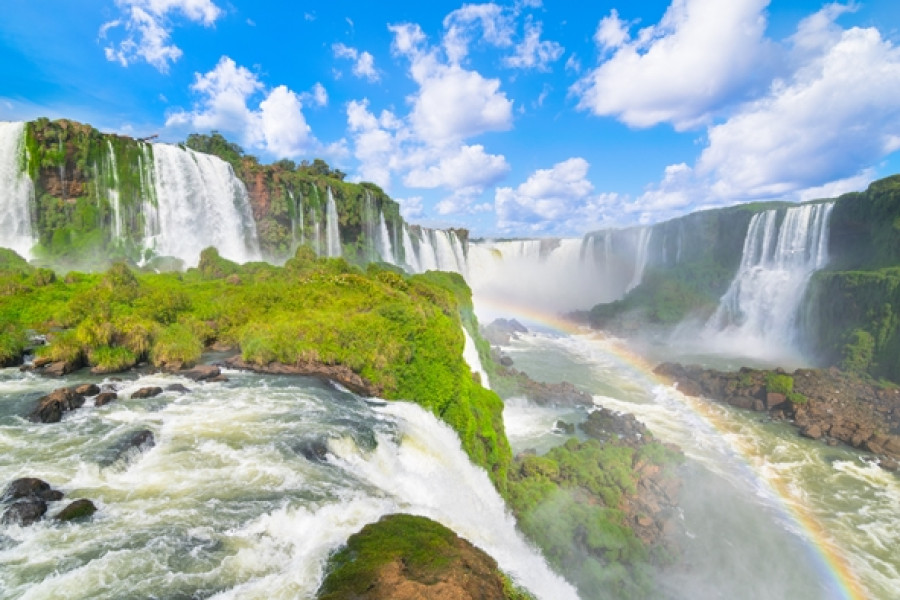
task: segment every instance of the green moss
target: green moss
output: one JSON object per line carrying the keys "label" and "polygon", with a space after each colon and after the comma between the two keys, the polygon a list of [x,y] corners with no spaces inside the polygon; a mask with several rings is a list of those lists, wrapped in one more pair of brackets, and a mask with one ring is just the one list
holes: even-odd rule
{"label": "green moss", "polygon": [[793,379],[790,375],[771,372],[766,373],[766,391],[769,393],[790,394],[793,390]]}
{"label": "green moss", "polygon": [[137,358],[135,354],[127,348],[119,347],[101,346],[90,351],[88,355],[88,360],[91,365],[96,368],[98,372],[111,373],[124,371],[134,366],[137,362]]}
{"label": "green moss", "polygon": [[19,327],[12,325],[7,325],[0,329],[0,367],[5,366],[11,366],[19,363],[27,343],[27,337],[24,331]]}
{"label": "green moss", "polygon": [[155,366],[178,365],[186,367],[193,366],[200,359],[203,349],[203,343],[188,326],[176,323],[164,328],[156,335],[150,350],[150,360]]}

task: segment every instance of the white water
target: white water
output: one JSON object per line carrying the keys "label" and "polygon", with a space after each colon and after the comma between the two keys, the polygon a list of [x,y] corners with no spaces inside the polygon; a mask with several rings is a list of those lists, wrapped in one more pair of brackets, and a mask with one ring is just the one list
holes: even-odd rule
{"label": "white water", "polygon": [[379,254],[382,261],[392,264],[396,264],[396,260],[394,254],[391,241],[391,237],[386,223],[383,212],[379,211],[378,245]]}
{"label": "white water", "polygon": [[487,372],[482,365],[478,351],[474,341],[464,326],[462,329],[464,335],[465,341],[463,357],[472,372],[478,374],[482,386],[487,389],[491,389]]}
{"label": "white water", "polygon": [[33,185],[27,174],[22,172],[21,167],[25,152],[24,143],[25,122],[0,122],[0,247],[10,248],[27,259],[31,257],[31,249],[37,241],[32,228],[33,219],[32,210],[34,192]]}
{"label": "white water", "polygon": [[[459,237],[454,231],[423,228],[417,228],[417,235],[418,247],[413,249],[413,243],[409,231],[405,231],[404,249],[407,254],[407,264],[410,268],[417,267],[413,272],[424,272],[430,270],[439,270],[459,273],[465,276],[467,272],[466,255]],[[409,243],[409,249],[405,246]]]}
{"label": "white water", "polygon": [[644,227],[639,230],[639,235],[635,260],[635,268],[631,279],[625,289],[626,294],[641,284],[648,259],[649,253],[649,247],[652,235],[652,228],[648,227]]}
{"label": "white water", "polygon": [[[146,598],[150,597],[313,598],[322,578],[325,561],[353,533],[386,514],[401,512],[425,515],[449,527],[495,557],[503,569],[542,599],[575,598],[574,593],[521,538],[485,472],[469,463],[454,432],[420,407],[400,402],[375,409],[353,395],[309,378],[260,376],[228,371],[229,383],[199,384],[173,376],[158,375],[117,383],[120,400],[103,407],[86,406],[65,416],[62,425],[33,424],[21,418],[37,396],[61,384],[10,369],[0,370],[0,457],[0,483],[28,475],[43,478],[66,493],[67,499],[90,498],[100,510],[89,520],[61,525],[46,520],[29,527],[0,525],[0,598]],[[127,434],[145,428],[154,432],[156,446],[106,467],[100,466],[110,447]],[[186,384],[191,393],[169,392],[149,400],[128,400],[140,386]],[[303,458],[304,443],[323,440],[330,451],[323,462]],[[66,501],[51,503],[52,516]]]}
{"label": "white water", "polygon": [[145,245],[160,255],[177,257],[190,266],[196,266],[201,251],[208,246],[215,246],[223,257],[240,262],[260,259],[259,246],[246,188],[235,175],[230,165],[217,157],[165,144],[153,144],[154,166],[155,205],[151,202],[145,202],[144,207],[148,233]]}
{"label": "white water", "polygon": [[416,252],[410,235],[408,226],[404,222],[402,229],[402,241],[405,259],[406,268],[413,273],[419,273],[424,272]]}
{"label": "white water", "polygon": [[707,323],[702,335],[703,343],[718,351],[762,357],[799,355],[799,309],[808,282],[812,274],[826,265],[828,260],[828,226],[833,202],[789,207],[783,214],[783,221],[779,224],[779,210],[771,210],[755,214],[750,222],[744,243],[741,265],[727,292],[723,296],[716,312]]}
{"label": "white water", "polygon": [[342,256],[342,249],[339,226],[339,218],[330,186],[327,190],[326,225],[326,252],[328,257],[338,257]]}
{"label": "white water", "polygon": [[111,142],[107,139],[107,168],[112,185],[107,188],[107,198],[113,212],[113,238],[118,241],[122,239],[122,235],[123,231],[120,198],[117,164],[114,148]]}

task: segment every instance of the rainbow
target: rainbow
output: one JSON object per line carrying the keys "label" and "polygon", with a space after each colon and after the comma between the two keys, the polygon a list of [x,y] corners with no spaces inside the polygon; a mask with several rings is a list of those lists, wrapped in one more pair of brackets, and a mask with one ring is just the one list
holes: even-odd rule
{"label": "rainbow", "polygon": [[[828,537],[823,526],[811,512],[803,507],[796,497],[791,494],[785,481],[765,474],[754,465],[754,456],[748,448],[741,447],[729,437],[724,437],[734,453],[746,467],[749,474],[777,499],[777,504],[782,516],[800,532],[815,566],[833,585],[834,589],[846,600],[864,600],[869,597],[860,580],[841,551]],[[586,328],[559,315],[552,314],[529,307],[477,298],[476,311],[487,308],[491,314],[505,314],[548,329],[557,334],[569,336],[583,336],[596,340],[605,340],[604,348],[614,359],[645,377],[650,384],[671,386],[671,382],[653,374],[653,365],[618,341]],[[728,432],[729,424],[721,412],[714,411],[710,403],[678,394],[685,406],[713,429],[720,433]]]}

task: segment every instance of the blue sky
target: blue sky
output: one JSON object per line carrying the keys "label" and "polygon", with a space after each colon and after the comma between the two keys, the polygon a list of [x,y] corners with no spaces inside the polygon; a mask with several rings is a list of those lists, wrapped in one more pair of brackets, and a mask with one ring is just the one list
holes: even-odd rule
{"label": "blue sky", "polygon": [[900,171],[900,4],[893,0],[834,3],[769,0],[709,0],[556,2],[535,0],[473,4],[439,1],[404,2],[193,0],[4,0],[0,31],[0,120],[71,117],[103,130],[178,142],[194,131],[217,130],[263,160],[323,158],[353,179],[375,181],[399,201],[411,222],[469,228],[477,236],[575,235],[603,227],[655,222],[698,209],[760,199],[809,199],[863,188],[870,180]]}

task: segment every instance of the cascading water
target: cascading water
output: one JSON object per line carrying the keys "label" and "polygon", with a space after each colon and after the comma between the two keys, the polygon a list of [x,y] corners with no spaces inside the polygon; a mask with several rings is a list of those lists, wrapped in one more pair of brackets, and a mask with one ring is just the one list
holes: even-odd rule
{"label": "cascading water", "polygon": [[33,216],[32,211],[34,191],[33,183],[23,169],[25,156],[25,122],[0,122],[0,247],[9,248],[26,258],[30,258],[30,251],[37,241],[33,231]]}
{"label": "cascading water", "polygon": [[463,326],[463,332],[465,340],[463,355],[464,359],[472,372],[478,374],[482,386],[487,389],[491,389],[488,375],[481,362],[477,347],[469,332]]}
{"label": "cascading water", "polygon": [[798,354],[799,308],[809,279],[814,272],[824,267],[828,260],[828,225],[833,203],[817,203],[788,208],[786,211],[770,210],[753,215],[746,234],[740,267],[727,292],[722,296],[718,309],[707,323],[702,337],[716,348],[731,349],[741,354],[768,356],[774,354]]}
{"label": "cascading water", "polygon": [[402,230],[402,241],[404,252],[406,267],[411,273],[420,273],[424,271],[418,258],[418,254],[414,246],[410,235],[408,226],[403,223]]}
{"label": "cascading water", "polygon": [[648,227],[644,227],[639,230],[639,234],[635,259],[635,265],[632,277],[625,290],[626,294],[641,284],[643,278],[643,274],[647,264],[649,253],[649,248],[652,235],[652,228]]}
{"label": "cascading water", "polygon": [[144,206],[149,239],[145,240],[145,245],[161,255],[178,257],[190,265],[196,265],[201,251],[208,246],[215,246],[223,257],[240,262],[259,259],[259,247],[247,192],[242,182],[236,178],[230,165],[217,157],[165,144],[153,144],[155,203],[146,202]]}
{"label": "cascading water", "polygon": [[108,139],[106,143],[107,149],[107,159],[105,167],[108,173],[107,177],[110,184],[106,190],[107,199],[113,212],[113,227],[112,234],[114,240],[122,240],[123,234],[123,229],[120,198],[118,173],[116,157],[114,147]]}
{"label": "cascading water", "polygon": [[327,190],[326,225],[326,252],[328,257],[338,257],[342,256],[342,249],[339,226],[339,218],[330,186]]}
{"label": "cascading water", "polygon": [[[49,518],[29,527],[0,524],[0,598],[188,598],[314,598],[328,555],[342,545],[351,534],[386,514],[400,512],[424,515],[444,524],[490,553],[515,580],[543,599],[575,598],[575,594],[522,539],[486,473],[469,462],[455,433],[422,408],[402,402],[374,408],[358,397],[312,378],[262,376],[228,371],[229,383],[197,384],[173,375],[150,375],[135,380],[99,382],[117,388],[119,401],[100,407],[89,404],[67,415],[60,426],[32,423],[17,416],[28,411],[36,392],[47,392],[61,384],[12,369],[0,370],[0,469],[0,483],[27,476],[41,477],[66,493],[67,499],[88,498],[100,509],[91,519],[61,524]],[[116,442],[144,428],[154,434],[156,446],[115,459]],[[168,391],[151,400],[131,400],[130,395],[142,386],[190,384],[191,392]],[[65,501],[50,503],[51,516]]]}
{"label": "cascading water", "polygon": [[391,237],[385,220],[383,211],[379,211],[379,225],[378,234],[379,252],[381,260],[388,263],[393,264],[397,262],[395,258],[391,242]]}

